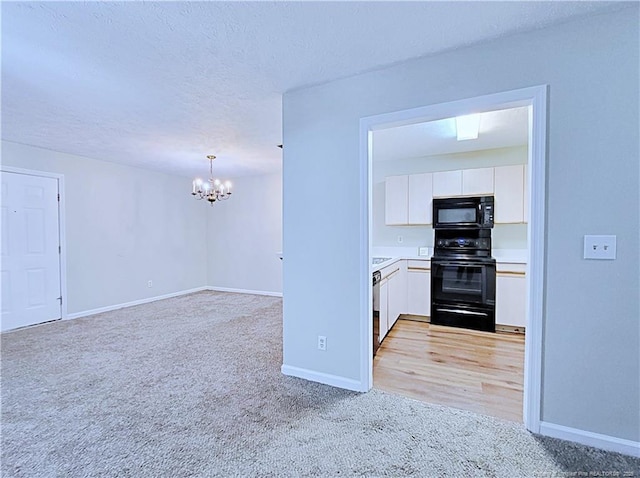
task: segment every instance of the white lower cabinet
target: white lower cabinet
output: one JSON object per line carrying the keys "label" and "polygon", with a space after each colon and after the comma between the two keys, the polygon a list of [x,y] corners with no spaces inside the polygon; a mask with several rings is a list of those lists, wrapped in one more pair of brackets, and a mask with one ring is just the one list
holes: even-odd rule
{"label": "white lower cabinet", "polygon": [[407,283],[406,260],[401,260],[381,270],[380,295],[380,337],[383,338],[393,326],[401,314],[405,313],[407,306]]}
{"label": "white lower cabinet", "polygon": [[388,279],[382,279],[380,283],[380,301],[379,324],[379,336],[381,341],[385,337],[389,329],[388,318]]}
{"label": "white lower cabinet", "polygon": [[526,274],[522,271],[502,271],[498,270],[496,277],[496,325],[506,325],[514,327],[526,327],[526,296],[527,292],[526,283]]}
{"label": "white lower cabinet", "polygon": [[430,316],[431,296],[431,283],[430,261],[426,260],[422,261],[413,260],[409,260],[407,266],[407,293],[408,299],[406,313],[411,315]]}
{"label": "white lower cabinet", "polygon": [[407,260],[402,260],[397,263],[398,267],[398,271],[390,280],[389,298],[391,310],[390,315],[390,327],[395,323],[401,314],[406,313],[407,305]]}
{"label": "white lower cabinet", "polygon": [[[380,295],[380,339],[384,338],[391,329],[401,314],[406,314],[430,317],[431,299],[431,279],[430,260],[409,259],[411,260],[400,260],[381,270]],[[526,265],[521,263],[498,263],[496,277],[496,325],[504,325],[520,328],[526,327],[526,303],[527,295],[526,272]]]}
{"label": "white lower cabinet", "polygon": [[389,331],[393,327],[400,313],[398,296],[400,292],[399,276],[400,272],[398,270],[389,277],[388,284],[388,325]]}

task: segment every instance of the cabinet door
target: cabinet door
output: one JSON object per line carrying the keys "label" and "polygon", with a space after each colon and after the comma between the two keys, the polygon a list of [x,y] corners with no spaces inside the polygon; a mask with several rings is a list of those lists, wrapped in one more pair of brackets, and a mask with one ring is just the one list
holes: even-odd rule
{"label": "cabinet door", "polygon": [[385,179],[385,225],[406,225],[408,222],[408,175],[401,176],[390,176]]}
{"label": "cabinet door", "polygon": [[495,204],[494,219],[495,223],[520,223],[524,222],[524,165],[515,165],[511,166],[495,167]]}
{"label": "cabinet door", "polygon": [[389,278],[388,285],[388,327],[390,331],[397,319],[399,314],[398,305],[399,307],[399,295],[398,272],[394,272]]}
{"label": "cabinet door", "polygon": [[379,318],[380,340],[382,340],[386,335],[389,329],[388,320],[388,280],[384,279],[380,283],[380,309]]}
{"label": "cabinet door", "polygon": [[388,283],[388,328],[391,329],[401,314],[406,312],[407,304],[407,291],[406,268],[401,265],[389,276]]}
{"label": "cabinet door", "polygon": [[524,165],[523,172],[523,222],[528,223],[529,213],[529,190],[528,165]]}
{"label": "cabinet door", "polygon": [[463,170],[462,179],[462,194],[471,196],[484,195],[490,195],[494,194],[494,168],[480,168],[474,169]]}
{"label": "cabinet door", "polygon": [[458,170],[452,171],[437,172],[433,173],[433,197],[441,197],[458,196],[462,194],[462,170]]}
{"label": "cabinet door", "polygon": [[501,325],[507,325],[517,327],[526,327],[526,275],[519,273],[498,273],[496,277],[496,324]]}
{"label": "cabinet door", "polygon": [[430,292],[430,271],[425,269],[419,269],[409,268],[407,274],[408,305],[407,310],[408,314],[424,316],[430,316],[430,307],[431,303]]}
{"label": "cabinet door", "polygon": [[433,173],[418,174],[410,175],[408,181],[408,224],[432,224],[432,200],[433,196],[432,183]]}

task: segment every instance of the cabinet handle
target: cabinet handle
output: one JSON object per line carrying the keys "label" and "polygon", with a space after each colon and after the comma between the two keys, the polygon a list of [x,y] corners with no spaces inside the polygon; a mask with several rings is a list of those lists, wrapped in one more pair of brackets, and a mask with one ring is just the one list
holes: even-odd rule
{"label": "cabinet handle", "polygon": [[498,271],[495,273],[499,276],[510,276],[525,277],[527,273],[523,272],[505,271]]}
{"label": "cabinet handle", "polygon": [[395,273],[399,272],[399,268],[397,269],[396,269],[388,274],[389,275],[387,275],[383,277],[387,279],[389,278],[395,274]]}
{"label": "cabinet handle", "polygon": [[439,312],[445,312],[462,314],[467,315],[481,316],[485,317],[489,315],[485,313],[471,311],[456,309],[447,309],[437,308],[436,310]]}

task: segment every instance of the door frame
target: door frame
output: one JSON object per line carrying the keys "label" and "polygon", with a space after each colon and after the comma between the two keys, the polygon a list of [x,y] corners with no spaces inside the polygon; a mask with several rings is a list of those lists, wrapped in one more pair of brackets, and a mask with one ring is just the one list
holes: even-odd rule
{"label": "door frame", "polygon": [[528,244],[526,326],[524,372],[523,419],[526,428],[535,434],[540,432],[542,392],[542,337],[543,329],[546,228],[546,183],[548,84],[530,87],[376,115],[360,118],[359,149],[361,198],[360,223],[360,328],[361,336],[360,361],[361,391],[368,391],[373,387],[372,324],[372,297],[370,256],[372,245],[372,209],[373,197],[372,156],[372,133],[377,130],[442,119],[466,114],[518,107],[529,106],[528,190],[529,210],[527,237]]}
{"label": "door frame", "polygon": [[2,172],[21,174],[33,176],[49,178],[57,180],[59,198],[58,205],[58,237],[60,249],[59,260],[60,282],[60,293],[62,300],[60,310],[62,320],[67,319],[67,296],[66,273],[66,239],[65,214],[64,175],[56,173],[19,168],[1,165],[0,170]]}

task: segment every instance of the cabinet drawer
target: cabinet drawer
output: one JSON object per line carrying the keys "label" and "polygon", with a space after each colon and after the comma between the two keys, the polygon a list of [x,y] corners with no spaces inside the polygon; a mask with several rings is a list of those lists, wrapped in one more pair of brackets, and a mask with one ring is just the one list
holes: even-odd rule
{"label": "cabinet drawer", "polygon": [[430,270],[431,262],[430,260],[421,260],[417,259],[419,260],[409,260],[407,261],[407,265],[408,269]]}
{"label": "cabinet drawer", "polygon": [[496,262],[496,269],[497,273],[511,274],[516,275],[525,275],[527,266],[526,264],[520,263]]}

